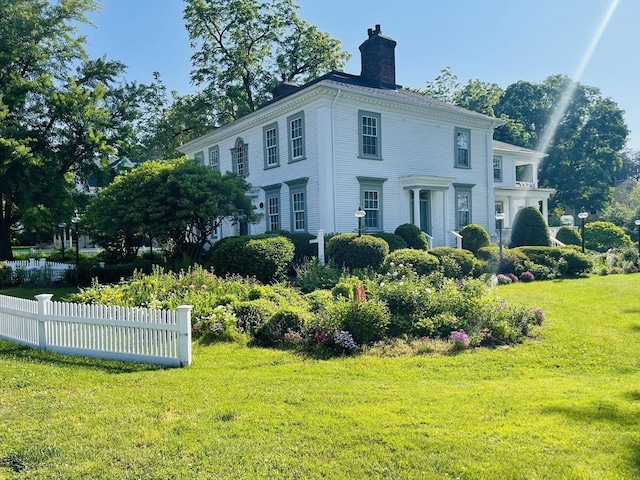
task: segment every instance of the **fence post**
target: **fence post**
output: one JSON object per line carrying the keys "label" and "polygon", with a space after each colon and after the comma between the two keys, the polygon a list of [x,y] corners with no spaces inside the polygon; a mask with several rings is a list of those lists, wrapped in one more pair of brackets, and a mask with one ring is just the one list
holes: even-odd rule
{"label": "fence post", "polygon": [[193,306],[189,305],[182,305],[177,307],[177,320],[179,328],[179,341],[178,345],[180,361],[180,366],[187,366],[192,364],[192,347],[191,340],[192,336],[191,327],[191,313]]}
{"label": "fence post", "polygon": [[40,294],[35,296],[37,300],[38,304],[38,332],[39,348],[46,350],[47,345],[45,316],[49,313],[51,301],[53,294]]}

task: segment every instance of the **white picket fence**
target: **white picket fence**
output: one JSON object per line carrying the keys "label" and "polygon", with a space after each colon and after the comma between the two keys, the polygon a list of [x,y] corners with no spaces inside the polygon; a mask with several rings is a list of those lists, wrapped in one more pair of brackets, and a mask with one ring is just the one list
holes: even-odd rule
{"label": "white picket fence", "polygon": [[64,280],[67,269],[68,270],[76,268],[75,264],[64,263],[60,262],[52,262],[45,259],[41,259],[29,258],[31,259],[25,260],[2,262],[11,268],[13,277],[17,275],[19,270],[23,270],[27,280],[33,280],[35,275],[39,276],[41,280],[45,280],[52,282]]}
{"label": "white picket fence", "polygon": [[191,364],[191,305],[180,305],[176,311],[56,302],[51,301],[52,294],[36,295],[36,301],[0,295],[0,338],[32,347],[58,353],[170,366],[185,366]]}

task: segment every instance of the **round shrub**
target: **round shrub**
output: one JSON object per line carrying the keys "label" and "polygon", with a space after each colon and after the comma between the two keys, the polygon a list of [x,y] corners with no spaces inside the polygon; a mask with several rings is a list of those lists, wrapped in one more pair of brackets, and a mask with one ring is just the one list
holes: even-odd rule
{"label": "round shrub", "polygon": [[404,239],[409,249],[410,248],[421,250],[427,250],[429,247],[427,239],[416,225],[406,223],[408,224],[403,224],[397,227],[394,233]]}
{"label": "round shrub", "polygon": [[622,247],[631,243],[630,237],[625,233],[623,229],[610,222],[600,221],[596,221],[585,224],[585,247],[596,251],[603,252],[609,249]]}
{"label": "round shrub", "polygon": [[490,238],[488,232],[481,225],[473,224],[468,224],[460,231],[460,235],[463,237],[462,244],[463,248],[470,251],[475,255],[480,248],[488,246],[490,243]]}
{"label": "round shrub", "polygon": [[556,235],[556,239],[566,245],[581,245],[582,240],[580,235],[577,229],[566,226],[562,226],[558,231]]}
{"label": "round shrub", "polygon": [[480,260],[491,262],[497,264],[499,260],[499,246],[494,244],[478,249],[476,256]]}
{"label": "round shrub", "polygon": [[237,319],[237,328],[241,331],[253,336],[264,326],[277,309],[277,305],[265,299],[257,299],[248,301],[240,302],[233,304],[233,312]]}
{"label": "round shrub", "polygon": [[419,275],[426,275],[438,269],[440,263],[437,257],[426,251],[417,250],[408,248],[404,248],[391,253],[385,258],[384,265],[385,272],[390,272],[393,268],[390,264],[399,265],[411,265],[415,272]]}
{"label": "round shrub", "polygon": [[533,246],[549,246],[551,243],[548,228],[545,221],[540,212],[537,208],[531,206],[522,208],[518,211],[515,217],[511,234],[510,247],[515,247],[528,245]]}
{"label": "round shrub", "polygon": [[593,260],[586,254],[584,254],[572,248],[563,248],[562,253],[563,257],[566,262],[566,271],[567,275],[578,275],[588,273],[593,269]]}
{"label": "round shrub", "polygon": [[271,317],[260,329],[256,331],[254,338],[259,344],[267,346],[276,345],[283,342],[287,333],[300,333],[304,325],[313,317],[310,313],[300,308],[291,306],[281,307],[276,313],[274,313]]}
{"label": "round shrub", "polygon": [[[448,257],[454,260],[456,264],[460,267],[460,276],[465,277],[469,275],[472,271],[474,266],[474,256],[471,252],[467,250],[448,247],[437,247],[429,251],[429,253],[439,258],[441,265],[445,260],[444,259]],[[451,278],[458,278],[458,275],[446,275]]]}
{"label": "round shrub", "polygon": [[527,270],[531,270],[524,265],[528,259],[524,253],[516,249],[510,249],[504,248],[502,262],[498,269],[498,273],[513,273],[518,275]]}
{"label": "round shrub", "polygon": [[393,252],[400,249],[408,248],[407,242],[399,235],[390,233],[381,232],[379,233],[375,233],[371,235],[376,237],[381,238],[386,241],[389,246],[389,251]]}
{"label": "round shrub", "polygon": [[314,243],[309,242],[317,237],[309,233],[299,232],[301,233],[292,233],[286,232],[285,235],[294,245],[294,254],[293,263],[296,264],[303,262],[305,258],[310,259],[318,256],[318,246]]}
{"label": "round shrub", "polygon": [[390,320],[390,315],[388,307],[382,302],[375,300],[361,302],[359,301],[349,302],[345,301],[333,304],[329,308],[329,314],[335,318],[342,329],[350,333],[356,343],[361,345],[370,343],[379,340],[383,338]]}
{"label": "round shrub", "polygon": [[294,258],[294,245],[290,240],[284,237],[275,235],[259,235],[253,236],[229,237],[215,243],[209,253],[206,260],[213,268],[217,274],[237,274],[249,277],[254,277],[264,283],[285,278],[288,268]]}
{"label": "round shrub", "polygon": [[335,235],[329,241],[327,245],[326,252],[327,256],[331,262],[338,267],[350,269],[365,268],[380,269],[384,261],[389,252],[389,246],[383,239],[367,235],[358,236],[352,233]]}

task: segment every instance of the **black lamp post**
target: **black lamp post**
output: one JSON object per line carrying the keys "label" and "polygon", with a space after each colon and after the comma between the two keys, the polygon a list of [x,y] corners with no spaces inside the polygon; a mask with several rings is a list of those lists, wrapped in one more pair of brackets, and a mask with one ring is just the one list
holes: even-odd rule
{"label": "black lamp post", "polygon": [[503,221],[506,215],[502,212],[495,213],[495,221],[496,219],[499,235],[499,259],[500,261],[499,266],[499,270],[501,269],[503,262],[503,239],[502,235],[503,227]]}
{"label": "black lamp post", "polygon": [[581,226],[582,246],[582,253],[585,253],[585,220],[588,216],[588,214],[583,208],[581,212],[577,215],[581,220]]}
{"label": "black lamp post", "polygon": [[79,268],[79,235],[78,231],[79,223],[81,219],[78,215],[78,211],[79,210],[75,209],[74,216],[71,220],[74,225],[75,240],[76,252],[76,269]]}
{"label": "black lamp post", "polygon": [[67,225],[65,222],[60,222],[58,225],[61,230],[61,250],[62,262],[66,261],[65,260],[65,233]]}
{"label": "black lamp post", "polygon": [[638,226],[638,251],[640,255],[640,219],[636,219],[634,222],[635,225]]}
{"label": "black lamp post", "polygon": [[366,216],[366,211],[363,210],[361,206],[359,206],[358,211],[357,209],[354,213],[355,216],[358,220],[358,234],[359,238],[361,236],[362,224],[362,218]]}

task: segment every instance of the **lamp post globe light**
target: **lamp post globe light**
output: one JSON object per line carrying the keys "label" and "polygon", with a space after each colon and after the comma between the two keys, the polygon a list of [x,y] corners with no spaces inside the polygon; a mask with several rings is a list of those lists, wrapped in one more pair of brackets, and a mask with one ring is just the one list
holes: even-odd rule
{"label": "lamp post globe light", "polygon": [[585,220],[588,216],[588,214],[583,208],[581,212],[577,214],[579,215],[578,216],[581,220],[581,227],[582,247],[582,253],[585,253]]}
{"label": "lamp post globe light", "polygon": [[61,252],[62,262],[66,261],[65,260],[65,230],[67,226],[67,224],[63,221],[61,221],[58,225],[58,226],[61,230]]}
{"label": "lamp post globe light", "polygon": [[361,206],[357,208],[359,209],[354,212],[355,217],[358,219],[358,237],[362,236],[361,235],[362,227],[362,218],[366,216],[366,212],[363,210]]}
{"label": "lamp post globe light", "polygon": [[503,260],[503,240],[502,236],[503,226],[503,221],[506,215],[502,212],[495,213],[495,219],[497,223],[499,235],[499,265],[498,270],[500,270],[502,266]]}
{"label": "lamp post globe light", "polygon": [[75,209],[74,216],[71,220],[74,225],[75,246],[76,248],[76,270],[79,266],[79,238],[78,229],[81,218],[78,215],[78,211],[79,210]]}
{"label": "lamp post globe light", "polygon": [[634,222],[634,223],[638,228],[638,251],[640,255],[640,219],[636,219]]}

